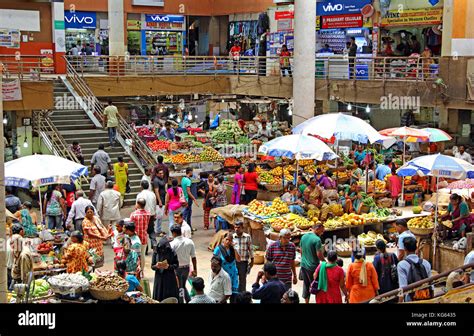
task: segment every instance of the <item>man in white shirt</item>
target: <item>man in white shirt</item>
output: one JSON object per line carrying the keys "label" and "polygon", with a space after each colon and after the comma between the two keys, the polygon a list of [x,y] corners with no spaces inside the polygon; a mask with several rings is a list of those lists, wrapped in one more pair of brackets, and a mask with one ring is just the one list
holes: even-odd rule
{"label": "man in white shirt", "polygon": [[397,257],[399,261],[403,260],[405,257],[405,247],[403,241],[406,237],[415,237],[412,232],[408,229],[407,222],[405,219],[400,219],[395,222],[394,226],[399,235],[398,238],[398,250]]}
{"label": "man in white shirt", "polygon": [[461,145],[460,147],[459,145],[459,152],[455,154],[455,157],[459,159],[461,159],[467,161],[467,162],[472,164],[472,158],[470,154],[464,151],[466,150],[465,146]]}
{"label": "man in white shirt", "polygon": [[210,286],[207,295],[214,299],[218,303],[226,303],[232,294],[232,288],[230,276],[222,269],[222,262],[220,258],[214,256],[211,260],[211,269],[212,271],[210,275],[209,282]]}
{"label": "man in white shirt", "polygon": [[170,243],[171,248],[175,251],[178,259],[179,265],[178,269],[176,269],[176,275],[178,279],[180,291],[179,298],[180,303],[183,303],[183,296],[187,304],[190,300],[190,297],[186,287],[187,280],[190,273],[190,259],[192,260],[193,268],[191,274],[192,278],[197,276],[197,261],[195,251],[195,246],[193,241],[181,235],[181,227],[177,225],[173,225],[171,228],[173,239]]}
{"label": "man in white shirt", "polygon": [[90,185],[89,198],[97,210],[97,203],[99,196],[105,189],[106,180],[105,176],[101,175],[100,171],[101,171],[100,167],[95,166],[93,170],[94,171],[94,175],[92,179],[91,180]]}
{"label": "man in white shirt", "polygon": [[142,176],[141,181],[147,181],[149,184],[148,190],[153,191],[151,177],[153,169],[153,167],[150,167],[145,170],[145,174]]}
{"label": "man in white shirt", "polygon": [[[151,222],[153,226],[156,218],[156,213],[157,201],[155,193],[149,190],[149,182],[145,180],[141,180],[141,187],[142,191],[137,195],[137,197],[136,201],[138,201],[140,198],[145,200],[146,201],[145,210],[151,214],[149,221],[149,226]],[[154,242],[153,241],[153,238],[151,234],[149,234],[150,241]]]}
{"label": "man in white shirt", "polygon": [[177,225],[181,227],[181,233],[183,237],[190,239],[192,239],[192,232],[191,228],[184,219],[183,214],[180,212],[174,214],[174,221],[175,225]]}
{"label": "man in white shirt", "polygon": [[82,223],[85,217],[85,208],[88,206],[93,206],[92,202],[88,199],[84,198],[84,193],[81,189],[76,192],[76,200],[72,203],[66,223],[66,228],[70,226],[73,221],[74,223],[74,230],[82,232]]}
{"label": "man in white shirt", "polygon": [[103,191],[99,196],[97,204],[97,211],[100,218],[105,227],[109,230],[109,229],[114,227],[116,222],[121,219],[120,210],[122,205],[121,194],[117,191],[113,189],[114,185],[113,181],[108,181],[106,185],[106,190]]}

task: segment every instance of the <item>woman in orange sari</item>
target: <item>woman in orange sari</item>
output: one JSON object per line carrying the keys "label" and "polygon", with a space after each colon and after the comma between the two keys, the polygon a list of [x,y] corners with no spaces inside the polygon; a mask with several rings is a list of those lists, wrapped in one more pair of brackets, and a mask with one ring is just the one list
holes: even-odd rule
{"label": "woman in orange sari", "polygon": [[379,286],[377,273],[372,263],[367,263],[364,259],[362,251],[358,249],[355,253],[355,261],[351,264],[350,264],[347,272],[346,285],[348,293],[348,299],[349,303],[361,303],[372,299],[376,296],[379,289]]}
{"label": "woman in orange sari", "polygon": [[[85,217],[82,225],[83,227],[84,241],[86,241],[91,249],[95,249],[97,255],[103,260],[104,255],[103,248],[104,241],[106,241],[110,236],[106,228],[102,224],[99,218],[94,215],[94,208],[91,206],[87,206],[85,209]],[[101,262],[96,262],[96,266],[101,264]]]}
{"label": "woman in orange sari", "polygon": [[88,251],[89,245],[87,242],[83,241],[83,235],[78,231],[74,231],[71,235],[72,244],[68,246],[63,255],[63,261],[67,266],[67,273],[71,273],[82,272],[83,270],[87,272],[89,268],[89,261],[92,261]]}

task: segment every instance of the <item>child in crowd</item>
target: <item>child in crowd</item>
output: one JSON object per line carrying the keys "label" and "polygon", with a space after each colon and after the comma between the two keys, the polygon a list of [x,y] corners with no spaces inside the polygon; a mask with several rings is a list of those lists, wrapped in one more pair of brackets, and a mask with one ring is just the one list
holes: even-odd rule
{"label": "child in crowd", "polygon": [[117,262],[121,260],[124,260],[124,242],[125,238],[124,227],[124,221],[122,220],[115,225],[116,231],[114,232],[113,243],[113,250],[115,255],[114,262],[114,269],[117,270]]}

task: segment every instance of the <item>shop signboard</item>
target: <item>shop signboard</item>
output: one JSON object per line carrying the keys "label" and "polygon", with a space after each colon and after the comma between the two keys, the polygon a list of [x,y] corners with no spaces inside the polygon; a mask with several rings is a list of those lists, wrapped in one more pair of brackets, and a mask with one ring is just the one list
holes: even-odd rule
{"label": "shop signboard", "polygon": [[363,26],[363,19],[361,14],[348,14],[344,15],[321,16],[321,28],[324,29],[347,28],[358,28]]}
{"label": "shop signboard", "polygon": [[148,15],[148,14],[144,16],[144,20],[142,26],[143,30],[168,30],[173,31],[180,30],[185,30],[185,17],[180,15]]}
{"label": "shop signboard", "polygon": [[22,100],[22,97],[21,84],[19,79],[15,79],[11,80],[4,79],[2,83],[2,89],[3,101],[17,101]]}
{"label": "shop signboard", "polygon": [[96,12],[91,12],[75,11],[73,12],[69,11],[65,11],[64,19],[65,23],[65,29],[94,29],[98,26],[97,25]]}
{"label": "shop signboard", "polygon": [[137,31],[141,30],[141,21],[139,20],[127,20],[127,30],[133,30]]}
{"label": "shop signboard", "polygon": [[286,19],[282,20],[278,20],[277,23],[277,31],[288,31],[293,29],[292,20],[290,19]]}
{"label": "shop signboard", "polygon": [[275,20],[290,19],[294,19],[294,12],[292,11],[276,11],[275,14]]}
{"label": "shop signboard", "polygon": [[363,7],[372,4],[373,0],[327,0],[323,1],[317,1],[316,6],[317,16],[337,15],[348,14],[360,14]]}
{"label": "shop signboard", "polygon": [[402,11],[394,10],[388,11],[386,15],[382,18],[381,25],[384,26],[402,26],[425,25],[433,25],[442,24],[443,8],[433,8],[431,9],[406,9]]}
{"label": "shop signboard", "polygon": [[21,36],[20,31],[16,29],[0,29],[0,47],[14,48],[16,49],[20,48],[20,44]]}
{"label": "shop signboard", "polygon": [[368,64],[356,64],[355,69],[356,79],[359,80],[368,80],[369,78],[369,68]]}

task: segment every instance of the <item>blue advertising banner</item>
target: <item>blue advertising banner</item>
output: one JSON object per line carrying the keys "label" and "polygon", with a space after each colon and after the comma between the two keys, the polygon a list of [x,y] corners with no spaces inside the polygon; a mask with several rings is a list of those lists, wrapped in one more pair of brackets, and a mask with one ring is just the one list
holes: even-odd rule
{"label": "blue advertising banner", "polygon": [[97,27],[96,12],[89,12],[75,11],[73,12],[69,11],[65,11],[65,16],[64,20],[65,24],[65,28],[86,29],[94,29]]}
{"label": "blue advertising banner", "polygon": [[185,20],[184,16],[176,15],[147,15],[149,14],[145,15],[145,22],[161,22],[178,23],[182,23],[186,22],[183,20]]}
{"label": "blue advertising banner", "polygon": [[335,15],[346,14],[360,14],[363,7],[367,5],[371,5],[373,1],[371,0],[323,0],[316,3],[317,16]]}

